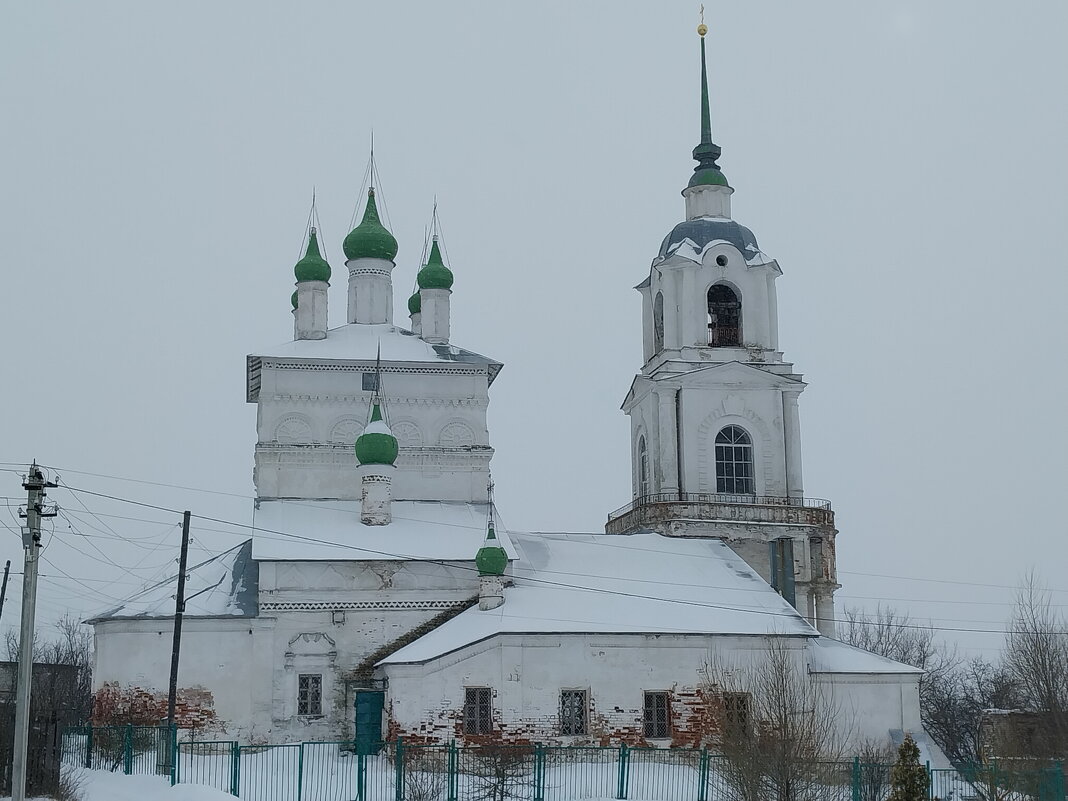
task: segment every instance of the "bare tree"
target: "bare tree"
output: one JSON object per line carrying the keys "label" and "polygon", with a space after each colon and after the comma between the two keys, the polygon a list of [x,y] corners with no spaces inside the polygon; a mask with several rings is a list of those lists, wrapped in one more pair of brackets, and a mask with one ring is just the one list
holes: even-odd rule
{"label": "bare tree", "polygon": [[1031,756],[1068,758],[1068,621],[1054,611],[1049,592],[1040,587],[1035,576],[1031,574],[1026,577],[1018,593],[1006,640],[1005,667],[1019,688],[1020,706],[1035,715],[1041,729],[1034,742],[1026,744]]}
{"label": "bare tree", "polygon": [[933,628],[914,623],[907,613],[880,606],[871,614],[853,608],[845,610],[846,623],[840,633],[844,642],[924,670],[920,683],[921,718],[925,730],[951,760],[957,763],[974,763],[980,760],[980,726],[985,708],[1009,706],[1014,699],[1014,681],[1004,669],[980,659],[963,662],[956,650],[938,642]]}
{"label": "bare tree", "polygon": [[846,756],[841,710],[823,685],[806,670],[798,651],[790,646],[784,637],[767,637],[767,649],[758,661],[740,668],[711,664],[706,669],[707,691],[723,700],[720,775],[738,801],[816,801],[834,796],[838,790],[833,786],[849,778],[835,775],[832,768],[820,769],[820,763],[842,763]]}
{"label": "bare tree", "polygon": [[[54,625],[59,635],[51,638],[35,635],[33,643],[33,662],[37,665],[60,666],[46,669],[35,668],[33,672],[32,697],[34,708],[62,717],[67,722],[81,722],[89,719],[92,709],[92,632],[75,618],[66,615]],[[18,660],[19,640],[15,632],[7,631],[5,641],[8,659],[14,662]]]}

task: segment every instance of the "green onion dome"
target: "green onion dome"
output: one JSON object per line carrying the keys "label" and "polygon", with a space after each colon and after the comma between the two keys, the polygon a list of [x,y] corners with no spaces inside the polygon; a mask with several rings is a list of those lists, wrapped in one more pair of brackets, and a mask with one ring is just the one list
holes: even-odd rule
{"label": "green onion dome", "polygon": [[410,315],[413,316],[421,312],[421,298],[418,290],[410,296],[407,303]]}
{"label": "green onion dome", "polygon": [[364,431],[357,439],[355,445],[356,457],[361,465],[392,465],[397,458],[399,449],[398,442],[383,419],[379,405],[376,401],[373,407],[371,419]]}
{"label": "green onion dome", "polygon": [[291,300],[292,306],[294,310],[297,309],[298,303],[298,296],[297,291],[292,292]]}
{"label": "green onion dome", "polygon": [[488,530],[486,541],[476,554],[475,563],[480,575],[503,575],[508,563],[508,556],[505,550],[499,544],[495,536],[494,530],[491,524]]}
{"label": "green onion dome", "polygon": [[396,239],[380,222],[375,200],[374,188],[370,188],[368,194],[368,199],[361,223],[346,236],[342,247],[347,259],[374,258],[394,261],[399,248]]}
{"label": "green onion dome", "polygon": [[431,251],[427,264],[417,273],[417,282],[420,289],[450,289],[454,281],[453,273],[444,265],[436,237],[433,242]]}
{"label": "green onion dome", "polygon": [[297,282],[316,281],[328,282],[331,275],[331,267],[320,254],[317,238],[316,229],[311,227],[306,254],[295,266],[294,271]]}

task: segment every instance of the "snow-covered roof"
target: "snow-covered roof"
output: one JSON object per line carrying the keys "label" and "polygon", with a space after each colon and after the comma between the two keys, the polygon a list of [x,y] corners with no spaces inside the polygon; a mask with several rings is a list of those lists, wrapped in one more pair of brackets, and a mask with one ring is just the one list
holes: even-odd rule
{"label": "snow-covered roof", "polygon": [[[361,522],[361,501],[270,500],[258,502],[253,517],[254,536],[253,559],[270,561],[293,560],[473,560],[487,534],[488,504],[439,501],[394,501],[391,505],[392,522],[384,526],[368,526]],[[498,532],[500,543],[510,555],[515,553],[505,533]]]}
{"label": "snow-covered roof", "polygon": [[510,536],[517,558],[512,564],[514,585],[505,587],[505,604],[493,610],[469,609],[383,660],[378,664],[420,663],[499,634],[572,633],[715,634],[754,635],[781,634],[816,636],[815,630],[734,552],[720,540],[672,538],[649,532],[627,535],[581,534],[536,534],[511,532]]}
{"label": "snow-covered roof", "polygon": [[821,637],[808,642],[809,656],[809,670],[814,673],[892,674],[922,674],[923,670],[884,657],[827,637]]}
{"label": "snow-covered roof", "polygon": [[319,340],[294,340],[256,352],[253,356],[264,358],[278,358],[308,360],[332,360],[375,361],[381,347],[382,362],[410,362],[429,363],[446,362],[485,366],[488,370],[491,383],[502,367],[501,363],[480,354],[449,344],[429,344],[411,331],[387,324],[372,325],[362,324],[349,324],[328,330],[326,338]]}
{"label": "snow-covered roof", "polygon": [[[185,588],[185,617],[253,617],[257,615],[258,568],[252,557],[252,539],[202,562],[188,567]],[[140,591],[119,605],[92,617],[85,622],[93,623],[114,619],[136,619],[169,618],[174,617],[177,574]]]}
{"label": "snow-covered roof", "polygon": [[720,243],[726,243],[735,247],[741,253],[747,264],[752,265],[766,264],[773,261],[760,250],[754,235],[749,229],[726,217],[704,216],[682,222],[675,226],[663,241],[657,258],[653,264],[675,255],[700,263],[708,249]]}

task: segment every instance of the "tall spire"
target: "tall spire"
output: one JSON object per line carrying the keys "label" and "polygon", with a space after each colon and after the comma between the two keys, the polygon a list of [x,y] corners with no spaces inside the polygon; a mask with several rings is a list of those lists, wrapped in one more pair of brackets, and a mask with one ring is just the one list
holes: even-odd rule
{"label": "tall spire", "polygon": [[697,29],[700,38],[701,58],[701,137],[699,145],[693,150],[693,157],[698,163],[688,184],[689,187],[704,185],[717,185],[728,186],[727,181],[716,161],[721,155],[721,148],[712,141],[707,76],[705,36],[707,28],[703,21],[703,5],[701,12],[702,20]]}

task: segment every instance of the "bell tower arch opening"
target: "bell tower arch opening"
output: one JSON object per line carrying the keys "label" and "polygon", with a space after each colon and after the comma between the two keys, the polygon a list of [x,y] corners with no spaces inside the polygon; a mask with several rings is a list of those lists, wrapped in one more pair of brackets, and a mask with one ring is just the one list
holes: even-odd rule
{"label": "bell tower arch opening", "polygon": [[712,347],[726,347],[739,346],[741,342],[741,301],[739,296],[728,284],[718,283],[710,287],[707,294],[708,345]]}

